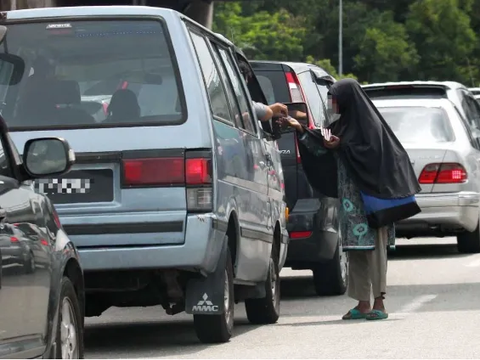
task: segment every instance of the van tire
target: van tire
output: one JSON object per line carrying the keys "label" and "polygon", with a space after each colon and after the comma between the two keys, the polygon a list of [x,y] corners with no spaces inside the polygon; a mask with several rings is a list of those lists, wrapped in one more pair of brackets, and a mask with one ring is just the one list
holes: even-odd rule
{"label": "van tire", "polygon": [[316,294],[320,296],[333,296],[345,294],[348,284],[348,254],[343,252],[341,245],[341,239],[339,239],[338,245],[334,257],[326,262],[317,264],[313,269],[313,281]]}
{"label": "van tire", "polygon": [[[234,295],[233,272],[233,268],[231,255],[229,247],[227,249],[225,271],[225,281],[224,285],[225,289],[225,295],[228,295],[228,307],[223,314],[215,315],[194,315],[194,325],[197,337],[203,343],[224,343],[229,341],[232,335],[234,320]],[[226,240],[228,244],[228,238]]]}
{"label": "van tire", "polygon": [[276,323],[280,315],[280,278],[277,257],[274,250],[272,250],[272,254],[269,261],[268,275],[264,285],[266,294],[265,298],[253,299],[245,299],[245,305],[247,317],[250,323],[255,324],[271,324]]}
{"label": "van tire", "polygon": [[480,230],[478,224],[477,227],[473,232],[469,232],[465,231],[465,232],[457,236],[457,248],[460,253],[480,253]]}

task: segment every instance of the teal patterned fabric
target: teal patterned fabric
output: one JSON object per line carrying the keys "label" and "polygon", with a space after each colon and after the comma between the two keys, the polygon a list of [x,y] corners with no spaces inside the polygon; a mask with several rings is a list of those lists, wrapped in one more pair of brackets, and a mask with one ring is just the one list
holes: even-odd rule
{"label": "teal patterned fabric", "polygon": [[[336,154],[334,155],[337,162],[338,172],[338,192],[340,204],[339,209],[339,224],[342,237],[343,251],[354,250],[375,250],[375,238],[378,230],[369,228],[361,197],[360,192],[348,175],[345,167],[342,162]],[[310,152],[317,156],[321,156],[330,150],[324,148],[320,145],[306,133],[305,133],[298,138]],[[393,223],[388,229],[388,246],[393,249],[395,246],[395,229]]]}

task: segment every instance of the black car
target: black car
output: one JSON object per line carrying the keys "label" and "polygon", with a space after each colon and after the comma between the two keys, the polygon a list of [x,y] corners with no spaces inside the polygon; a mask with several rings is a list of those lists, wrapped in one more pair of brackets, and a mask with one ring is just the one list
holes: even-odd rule
{"label": "black car", "polygon": [[[338,200],[325,197],[315,191],[308,182],[302,167],[294,132],[285,132],[277,142],[281,153],[285,182],[285,189],[288,206],[291,210],[287,227],[290,235],[290,240],[287,258],[285,266],[295,269],[313,269],[315,289],[318,295],[341,295],[345,293],[348,281],[348,258],[342,250],[338,225],[337,214]],[[267,99],[268,104],[279,102],[283,103],[300,102],[306,103],[308,108],[309,127],[319,127],[325,124],[327,115],[326,106],[328,87],[335,82],[334,78],[323,69],[315,65],[304,63],[265,61],[251,61],[253,69]]]}
{"label": "black car", "polygon": [[75,157],[67,142],[59,138],[43,138],[33,139],[26,142],[22,160],[10,137],[4,120],[0,116],[0,358],[83,358],[84,296],[83,273],[76,248],[63,230],[54,208],[48,198],[34,191],[32,180],[65,173],[69,170],[74,161]]}

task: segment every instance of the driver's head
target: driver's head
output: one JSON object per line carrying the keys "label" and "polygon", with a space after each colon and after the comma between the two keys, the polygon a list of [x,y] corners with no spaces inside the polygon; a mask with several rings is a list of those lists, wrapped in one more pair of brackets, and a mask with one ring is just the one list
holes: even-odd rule
{"label": "driver's head", "polygon": [[253,75],[251,70],[249,66],[243,61],[239,61],[238,65],[239,65],[240,70],[247,84],[252,77]]}

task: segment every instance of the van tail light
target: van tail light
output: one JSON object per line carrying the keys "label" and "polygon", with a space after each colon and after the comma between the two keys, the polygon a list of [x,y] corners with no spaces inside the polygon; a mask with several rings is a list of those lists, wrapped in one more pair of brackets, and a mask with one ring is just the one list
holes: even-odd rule
{"label": "van tail light", "polygon": [[208,211],[212,209],[213,200],[212,183],[212,168],[211,159],[207,158],[187,157],[187,159],[180,157],[150,158],[130,159],[123,159],[123,187],[131,188],[146,187],[186,187],[187,207],[188,211],[198,212]]}
{"label": "van tail light", "polygon": [[466,182],[468,178],[467,173],[465,169],[461,164],[455,163],[433,163],[425,166],[420,175],[419,180],[419,184],[443,184],[462,183]]}
{"label": "van tail light", "polygon": [[19,242],[19,239],[16,237],[13,236],[11,237],[10,238],[11,243],[14,243]]}
{"label": "van tail light", "polygon": [[[289,89],[290,93],[291,101],[294,102],[306,102],[306,96],[296,74],[293,72],[286,72],[285,74]],[[309,128],[311,129],[315,128],[312,113],[308,107],[309,123]],[[297,160],[298,162],[298,155]]]}
{"label": "van tail light", "polygon": [[299,82],[298,78],[294,72],[286,72],[285,74],[286,78],[289,88],[291,100],[293,102],[303,102],[304,100],[303,101],[301,86]]}
{"label": "van tail light", "polygon": [[189,212],[204,212],[211,211],[213,207],[212,170],[212,164],[210,159],[202,158],[186,158],[186,174],[187,208]]}
{"label": "van tail light", "polygon": [[169,158],[154,158],[132,159],[125,159],[123,162],[123,184],[128,187],[164,186],[177,186],[185,184],[185,165],[183,157],[173,157]]}

